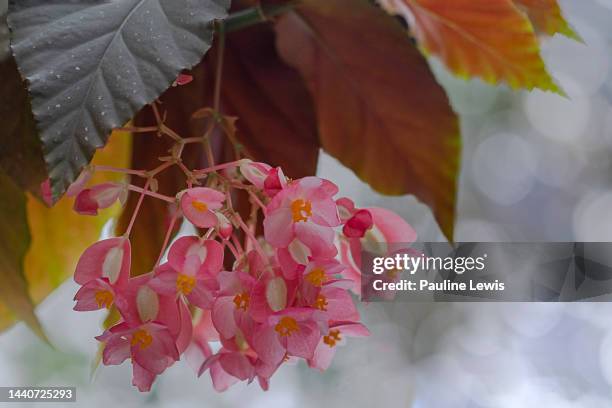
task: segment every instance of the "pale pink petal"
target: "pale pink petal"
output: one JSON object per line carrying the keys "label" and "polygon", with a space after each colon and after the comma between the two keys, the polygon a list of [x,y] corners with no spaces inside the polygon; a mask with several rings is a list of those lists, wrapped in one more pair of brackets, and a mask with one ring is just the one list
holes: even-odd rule
{"label": "pale pink petal", "polygon": [[328,369],[334,357],[337,346],[332,347],[321,340],[316,348],[312,359],[308,360],[308,363],[311,368],[315,368],[324,371]]}
{"label": "pale pink petal", "polygon": [[284,357],[285,353],[285,349],[281,344],[278,337],[279,337],[273,326],[264,325],[255,331],[252,343],[253,349],[256,351],[259,358],[266,363],[274,366],[278,365]]}
{"label": "pale pink petal", "polygon": [[74,307],[74,311],[92,311],[101,309],[109,306],[109,304],[103,303],[100,304],[95,296],[100,292],[109,292],[110,295],[114,297],[114,291],[110,285],[103,279],[97,279],[87,283],[78,290],[74,298],[77,303]]}
{"label": "pale pink petal", "polygon": [[153,383],[156,379],[156,375],[142,367],[137,363],[133,363],[133,374],[132,385],[136,386],[140,392],[149,392]]}
{"label": "pale pink petal", "polygon": [[393,212],[382,208],[369,208],[367,209],[372,215],[374,224],[383,234],[387,242],[392,243],[411,243],[415,241],[417,237],[416,231],[402,218]]}
{"label": "pale pink petal", "polygon": [[217,364],[213,364],[210,369],[210,373],[213,384],[213,388],[218,392],[222,392],[228,389],[232,385],[239,381],[239,380],[226,372],[217,361]]}
{"label": "pale pink petal", "polygon": [[331,258],[335,257],[337,253],[337,249],[334,244],[335,231],[332,228],[318,225],[310,222],[300,222],[295,224],[295,233],[297,238],[312,251],[313,257],[322,258]]}
{"label": "pale pink petal", "polygon": [[199,307],[203,309],[210,309],[212,306],[214,298],[213,290],[211,290],[211,283],[215,283],[217,282],[209,279],[198,279],[194,287],[187,297],[189,303],[195,306]]}
{"label": "pale pink petal", "polygon": [[212,321],[216,329],[220,335],[226,338],[233,338],[236,334],[237,328],[234,315],[236,308],[232,297],[228,296],[224,296],[216,299],[213,305],[212,314]]}
{"label": "pale pink petal", "polygon": [[291,210],[283,207],[268,213],[263,222],[265,239],[271,245],[278,248],[283,248],[288,246],[293,238],[294,234],[293,229],[293,222]]}
{"label": "pale pink petal", "polygon": [[206,249],[206,257],[203,263],[202,267],[203,271],[212,275],[212,276],[216,276],[223,267],[224,251],[223,246],[219,242],[212,240],[207,240],[204,242],[204,246]]}
{"label": "pale pink petal", "polygon": [[131,256],[130,240],[122,238],[111,238],[97,242],[85,250],[78,261],[74,277],[75,282],[83,285],[92,280],[104,277],[108,278],[111,284],[115,284],[121,286],[126,283],[129,275]]}
{"label": "pale pink petal", "polygon": [[248,358],[243,354],[239,352],[231,352],[227,353],[221,353],[219,360],[219,362],[224,370],[229,374],[241,380],[247,380],[253,377],[255,373],[254,367]]}
{"label": "pale pink petal", "polygon": [[321,334],[318,326],[313,322],[304,322],[298,323],[299,327],[299,332],[287,336],[287,352],[291,355],[307,359],[312,358],[317,345],[321,337]]}
{"label": "pale pink petal", "polygon": [[168,252],[168,263],[177,271],[182,271],[187,254],[188,253],[201,255],[203,260],[206,256],[205,249],[201,246],[199,237],[195,236],[186,236],[180,238],[173,242]]}
{"label": "pale pink petal", "polygon": [[341,224],[336,204],[332,199],[327,199],[325,200],[312,202],[311,206],[312,208],[312,217],[309,219],[313,222],[320,225],[330,227],[335,227]]}
{"label": "pale pink petal", "polygon": [[106,343],[103,351],[102,360],[104,365],[118,365],[123,363],[131,355],[130,348],[130,342],[120,336],[112,336]]}
{"label": "pale pink petal", "polygon": [[162,265],[155,270],[154,277],[150,280],[148,284],[150,288],[154,290],[158,293],[169,296],[177,294],[177,279],[178,273],[167,263]]}
{"label": "pale pink petal", "polygon": [[346,290],[335,287],[330,287],[326,286],[321,291],[321,295],[325,296],[327,304],[326,309],[330,320],[349,321],[358,320],[359,315],[350,294]]}

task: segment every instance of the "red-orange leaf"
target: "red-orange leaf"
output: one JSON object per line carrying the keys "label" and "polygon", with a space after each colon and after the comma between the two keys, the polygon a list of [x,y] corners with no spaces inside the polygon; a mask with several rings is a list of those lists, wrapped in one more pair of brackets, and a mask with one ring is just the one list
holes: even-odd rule
{"label": "red-orange leaf", "polygon": [[540,55],[538,41],[529,18],[510,0],[379,0],[382,6],[390,12],[402,15],[409,21],[411,29],[424,52],[439,57],[452,72],[462,77],[479,77],[490,83],[506,82],[513,88],[540,89],[561,92],[548,73]]}
{"label": "red-orange leaf", "polygon": [[452,238],[459,153],[459,136],[458,121],[450,106],[445,92],[435,80],[426,61],[410,41],[399,23],[366,0],[306,0],[296,13],[286,15],[277,22],[278,47],[282,57],[302,73],[314,98],[317,111],[320,137],[324,149],[334,156],[377,190],[386,194],[414,194],[431,207],[446,235]]}
{"label": "red-orange leaf", "polygon": [[553,35],[558,33],[574,39],[580,39],[580,38],[563,16],[562,12],[557,0],[514,0],[516,4],[520,7],[524,8],[537,31],[542,32],[548,35]]}

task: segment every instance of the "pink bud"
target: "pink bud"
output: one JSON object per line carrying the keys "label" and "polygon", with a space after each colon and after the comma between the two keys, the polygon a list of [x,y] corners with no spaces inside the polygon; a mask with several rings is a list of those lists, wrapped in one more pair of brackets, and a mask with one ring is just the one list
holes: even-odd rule
{"label": "pink bud", "polygon": [[117,200],[124,202],[126,195],[126,189],[125,185],[118,183],[102,183],[104,184],[97,185],[89,189],[82,190],[77,196],[74,205],[74,210],[78,213],[84,215],[97,215],[99,209],[104,209],[109,207],[114,204]]}
{"label": "pink bud", "polygon": [[371,213],[367,210],[362,209],[355,212],[351,218],[347,220],[343,228],[343,232],[346,237],[353,238],[360,238],[364,236],[366,231],[373,226],[373,219]]}
{"label": "pink bud", "polygon": [[41,193],[43,201],[50,207],[53,206],[52,191],[49,177],[40,185]]}
{"label": "pink bud", "polygon": [[245,178],[251,183],[260,189],[263,189],[265,181],[272,167],[264,163],[256,162],[246,159],[242,161],[240,167],[240,171]]}
{"label": "pink bud", "polygon": [[268,174],[264,181],[264,190],[267,195],[271,197],[275,196],[279,192],[287,186],[287,180],[279,166],[269,170]]}
{"label": "pink bud", "polygon": [[173,87],[186,85],[192,82],[193,80],[193,76],[186,74],[181,73],[177,78],[173,84]]}
{"label": "pink bud", "polygon": [[219,235],[224,239],[229,239],[231,236],[233,231],[233,227],[231,223],[226,216],[220,213],[216,213],[218,221],[216,228]]}

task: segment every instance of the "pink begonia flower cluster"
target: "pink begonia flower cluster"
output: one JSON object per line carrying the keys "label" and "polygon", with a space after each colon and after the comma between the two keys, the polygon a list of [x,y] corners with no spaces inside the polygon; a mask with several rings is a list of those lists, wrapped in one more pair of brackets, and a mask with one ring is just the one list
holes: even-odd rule
{"label": "pink begonia flower cluster", "polygon": [[[413,229],[396,215],[381,208],[358,209],[348,198],[335,199],[338,189],[332,182],[315,177],[288,180],[280,169],[245,159],[194,172],[201,175],[221,170],[226,183],[213,183],[211,187],[193,187],[176,194],[175,217],[183,216],[202,231],[203,235],[179,237],[169,246],[166,263],[160,263],[148,274],[130,277],[131,249],[129,235],[102,240],[89,247],[80,258],[73,278],[81,287],[75,296],[77,312],[115,307],[121,316],[120,321],[96,338],[103,344],[102,362],[106,365],[120,364],[129,359],[133,367],[133,384],[141,391],[149,391],[155,379],[183,356],[195,369],[199,376],[208,371],[216,390],[222,391],[238,381],[257,381],[265,391],[272,376],[283,363],[303,359],[310,367],[322,370],[329,368],[336,349],[349,338],[369,336],[368,329],[362,324],[350,290],[359,291],[361,246],[373,242],[411,242],[415,238]],[[129,189],[154,198],[162,195],[120,183],[107,183],[85,188],[93,170],[87,169],[70,188],[69,195],[76,196],[75,211],[92,216],[117,201],[124,201]],[[231,208],[232,187],[245,189],[263,215],[263,236],[255,237],[256,225],[248,224]]]}

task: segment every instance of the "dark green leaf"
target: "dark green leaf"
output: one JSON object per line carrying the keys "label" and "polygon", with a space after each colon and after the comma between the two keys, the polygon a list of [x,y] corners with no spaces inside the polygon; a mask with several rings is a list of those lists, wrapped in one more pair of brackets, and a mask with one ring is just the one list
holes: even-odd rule
{"label": "dark green leaf", "polygon": [[198,63],[211,44],[213,31],[212,20],[224,18],[230,0],[127,0],[110,2],[101,0],[68,1],[64,0],[20,0],[10,2],[9,23],[13,33],[13,48],[20,70],[29,82],[34,115],[38,123],[54,195],[58,198],[91,159],[95,150],[106,143],[110,130],[123,125],[141,108],[155,99],[174,81],[182,69],[189,68]]}

